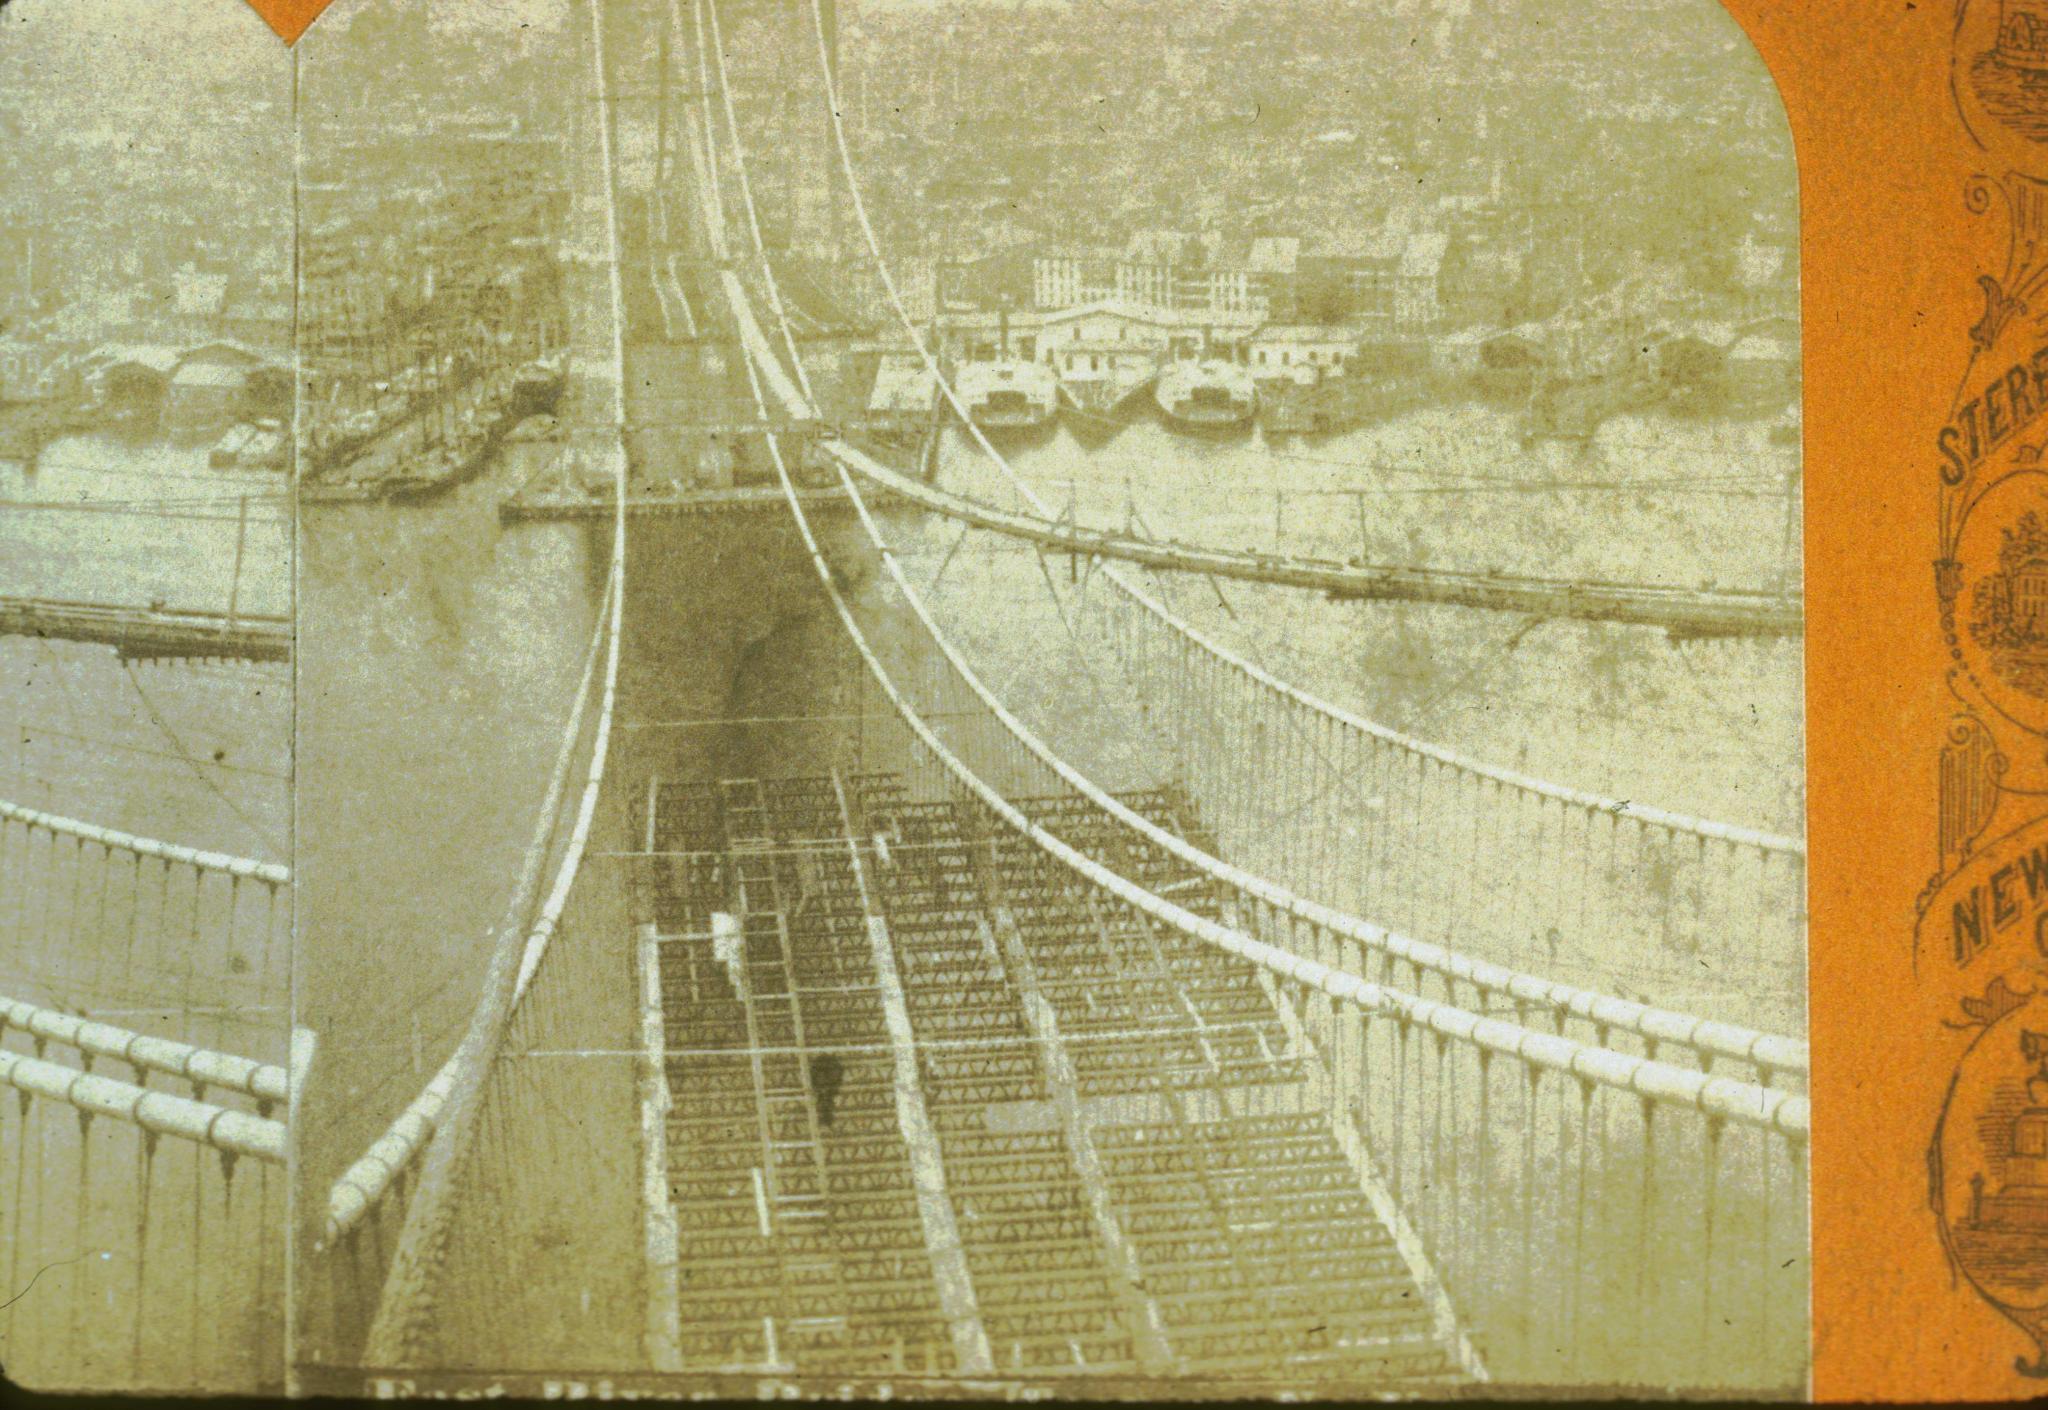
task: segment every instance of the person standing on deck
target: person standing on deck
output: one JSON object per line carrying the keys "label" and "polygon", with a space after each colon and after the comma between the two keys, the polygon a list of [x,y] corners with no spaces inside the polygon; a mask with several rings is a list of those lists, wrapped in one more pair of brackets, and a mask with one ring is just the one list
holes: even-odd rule
{"label": "person standing on deck", "polygon": [[818,1123],[822,1127],[832,1126],[834,1108],[843,1073],[843,1066],[838,1056],[828,1052],[819,1055],[812,1059],[810,1067],[811,1085],[816,1098]]}

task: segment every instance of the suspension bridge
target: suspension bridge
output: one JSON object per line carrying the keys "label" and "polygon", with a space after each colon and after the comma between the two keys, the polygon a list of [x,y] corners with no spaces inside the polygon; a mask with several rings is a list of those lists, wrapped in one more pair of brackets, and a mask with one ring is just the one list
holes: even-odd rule
{"label": "suspension bridge", "polygon": [[[569,134],[573,380],[564,418],[581,464],[611,485],[602,606],[525,856],[453,1051],[313,1203],[319,1234],[301,1249],[297,1371],[309,1387],[451,1373],[642,1376],[652,1383],[942,1391],[1200,1377],[1203,1387],[1438,1392],[1481,1381],[1797,1391],[1805,1368],[1807,1046],[1797,1037],[1805,856],[1798,840],[1650,808],[1492,766],[1337,708],[1198,633],[1129,570],[1195,567],[1077,543],[1087,582],[1044,584],[1066,630],[1043,646],[1048,669],[1110,683],[1083,713],[1096,738],[1014,710],[958,644],[894,546],[906,501],[984,532],[1059,521],[1019,477],[1005,519],[920,490],[845,439],[789,430],[817,405],[756,203],[731,54],[772,39],[811,64],[809,104],[885,292],[903,313],[838,116],[831,6],[623,0],[574,7],[575,70],[588,89]],[[629,485],[674,446],[645,430],[661,343],[625,294],[659,260],[695,341],[719,339],[788,513],[783,562],[808,573],[845,646],[857,709],[814,716],[829,749],[775,773],[663,773],[659,751],[624,752],[620,676],[637,637],[629,603],[687,613],[686,585],[634,579]],[[853,514],[823,529],[797,480],[819,453]],[[673,199],[666,241],[621,213]]]}

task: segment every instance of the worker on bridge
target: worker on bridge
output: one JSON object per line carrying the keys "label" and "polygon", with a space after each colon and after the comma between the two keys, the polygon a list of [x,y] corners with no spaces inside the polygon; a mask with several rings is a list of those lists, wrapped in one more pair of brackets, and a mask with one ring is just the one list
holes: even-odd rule
{"label": "worker on bridge", "polygon": [[838,1055],[827,1052],[813,1058],[810,1065],[811,1084],[816,1100],[818,1122],[821,1127],[829,1127],[833,1124],[835,1103],[843,1076],[843,1065]]}

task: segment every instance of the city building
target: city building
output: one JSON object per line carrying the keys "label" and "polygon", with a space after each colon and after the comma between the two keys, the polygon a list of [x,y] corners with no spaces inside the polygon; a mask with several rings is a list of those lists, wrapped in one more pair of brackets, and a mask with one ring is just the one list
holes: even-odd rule
{"label": "city building", "polygon": [[230,341],[218,340],[182,351],[165,389],[162,420],[164,430],[175,437],[200,436],[217,432],[236,420],[262,416],[285,418],[290,416],[291,386],[289,369],[269,360],[258,350]]}
{"label": "city building", "polygon": [[1342,326],[1319,324],[1268,324],[1252,332],[1242,344],[1245,363],[1256,380],[1286,380],[1309,386],[1326,377],[1341,374],[1358,349],[1357,332]]}
{"label": "city building", "polygon": [[1268,247],[1262,269],[1246,253],[1227,258],[1219,237],[1190,235],[1161,228],[1137,231],[1119,254],[1088,253],[1041,256],[1034,262],[1033,301],[1040,309],[1059,309],[1114,300],[1172,315],[1263,318],[1268,310],[1266,299],[1256,292],[1261,284],[1271,284],[1274,266],[1287,261],[1281,250]]}
{"label": "city building", "polygon": [[83,343],[11,334],[0,338],[0,402],[46,400],[78,396],[84,390]]}

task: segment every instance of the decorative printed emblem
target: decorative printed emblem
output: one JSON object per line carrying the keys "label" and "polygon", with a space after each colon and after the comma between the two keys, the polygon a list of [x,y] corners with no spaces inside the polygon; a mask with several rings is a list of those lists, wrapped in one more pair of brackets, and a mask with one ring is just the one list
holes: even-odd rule
{"label": "decorative printed emblem", "polygon": [[[2006,449],[1994,465],[1988,456],[1979,468],[1992,473],[1966,486],[1974,493],[1957,514],[1956,528],[1937,579],[1942,590],[1941,619],[1954,665],[1949,682],[1960,700],[1987,730],[1997,749],[2029,776],[2029,789],[2048,779],[2048,469],[2035,468],[2031,460]],[[2031,746],[2020,741],[2027,735],[2041,742]]]}
{"label": "decorative printed emblem", "polygon": [[2048,141],[2048,0],[1980,0],[1975,6],[1967,6],[1959,33],[1965,36],[1959,56],[1968,95],[1961,93],[1968,120],[1970,108],[2020,137],[2034,141]]}
{"label": "decorative printed emblem", "polygon": [[2035,1356],[2016,1358],[2016,1370],[2030,1378],[2048,1377],[2048,998],[2015,995],[2000,985],[1976,1009],[1978,1035],[1958,1065],[1929,1152],[1930,1198],[1952,1266],[1989,1303],[2036,1341]]}
{"label": "decorative printed emblem", "polygon": [[2039,511],[2027,510],[2009,527],[2002,529],[1995,569],[1977,579],[1968,630],[1972,640],[1988,654],[1994,673],[2006,683],[2032,698],[2048,699],[2048,530]]}
{"label": "decorative printed emblem", "polygon": [[1938,795],[1937,870],[1920,896],[1912,962],[1920,983],[1944,993],[1942,1028],[1963,1046],[1929,1146],[1930,1204],[1942,1245],[1960,1280],[2034,1341],[2033,1351],[2014,1363],[2026,1377],[2048,1377],[2048,464],[2048,165],[2048,0],[1958,0],[1950,83],[1959,116],[1987,165],[1963,191],[1967,210],[2003,223],[2004,264],[1973,273],[1983,310],[1972,326],[1956,328],[1961,373],[1946,421],[1935,433],[1932,487],[1938,508],[1933,603],[1951,660],[1946,682],[1956,702],[1930,783]]}

